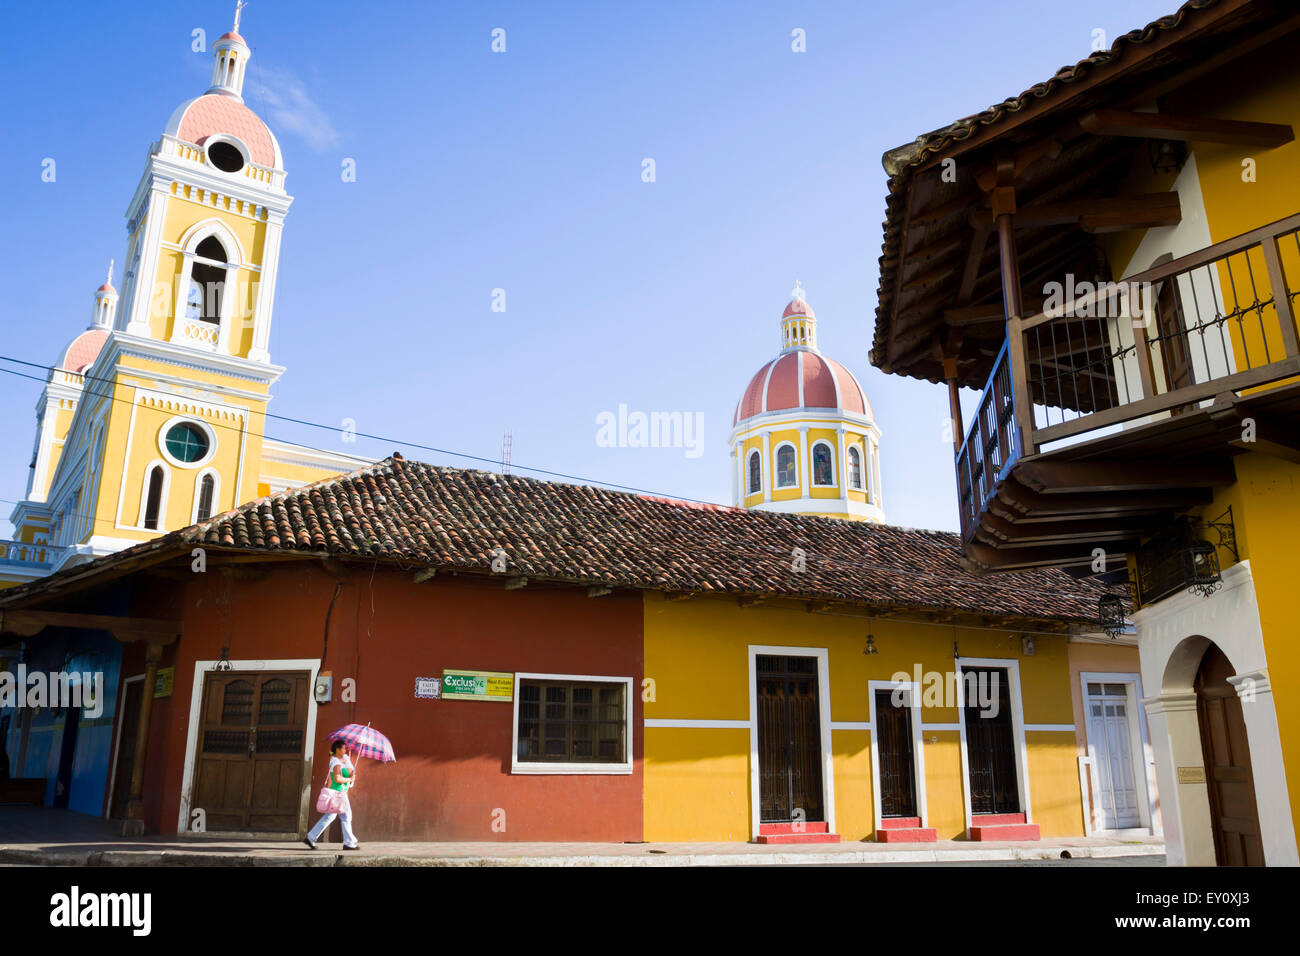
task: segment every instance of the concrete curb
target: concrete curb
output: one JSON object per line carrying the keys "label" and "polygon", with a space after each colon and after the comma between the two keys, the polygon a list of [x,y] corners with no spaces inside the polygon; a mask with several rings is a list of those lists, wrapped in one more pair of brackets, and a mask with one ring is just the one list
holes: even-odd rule
{"label": "concrete curb", "polygon": [[351,855],[329,852],[270,855],[173,850],[66,851],[55,849],[0,848],[0,863],[37,866],[112,867],[576,867],[814,865],[979,862],[999,862],[1070,858],[1108,858],[1130,856],[1159,856],[1166,852],[1163,844],[1146,843],[1117,846],[1084,847],[1055,845],[968,849],[838,851],[833,853],[661,853],[641,855],[616,855],[428,857],[397,855]]}

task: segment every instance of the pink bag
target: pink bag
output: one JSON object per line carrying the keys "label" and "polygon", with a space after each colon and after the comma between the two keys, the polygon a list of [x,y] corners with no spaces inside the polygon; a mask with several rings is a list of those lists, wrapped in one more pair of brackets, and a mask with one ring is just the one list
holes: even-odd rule
{"label": "pink bag", "polygon": [[323,814],[337,814],[342,810],[345,791],[332,789],[329,784],[329,777],[327,776],[326,784],[319,793],[316,804],[316,810]]}

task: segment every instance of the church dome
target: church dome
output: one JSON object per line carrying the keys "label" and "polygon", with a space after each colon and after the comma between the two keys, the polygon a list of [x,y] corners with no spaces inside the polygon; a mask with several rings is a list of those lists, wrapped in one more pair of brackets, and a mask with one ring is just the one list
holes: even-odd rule
{"label": "church dome", "polygon": [[108,330],[96,328],[85,331],[72,340],[56,367],[64,371],[76,373],[83,373],[94,363],[108,338]]}
{"label": "church dome", "polygon": [[225,136],[237,139],[247,149],[249,160],[255,164],[278,169],[283,167],[279,144],[263,120],[236,97],[226,93],[213,93],[209,92],[185,102],[174,112],[167,125],[165,132],[181,140],[203,147],[212,137]]}
{"label": "church dome", "polygon": [[841,364],[810,348],[798,348],[783,353],[760,368],[751,379],[740,399],[733,420],[733,425],[761,414],[806,408],[832,410],[852,413],[874,421],[874,414],[863,390],[853,374]]}
{"label": "church dome", "polygon": [[806,316],[811,318],[815,318],[815,314],[810,306],[800,297],[796,296],[787,305],[782,316],[783,319],[793,316]]}

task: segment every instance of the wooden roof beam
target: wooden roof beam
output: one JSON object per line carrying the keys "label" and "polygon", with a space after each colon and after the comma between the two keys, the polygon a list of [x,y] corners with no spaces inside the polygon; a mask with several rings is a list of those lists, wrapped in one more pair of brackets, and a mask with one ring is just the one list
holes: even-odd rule
{"label": "wooden roof beam", "polygon": [[1284,123],[1249,123],[1242,120],[1213,119],[1207,116],[1181,116],[1171,113],[1137,113],[1126,110],[1094,110],[1079,117],[1079,125],[1095,136],[1132,136],[1141,139],[1170,139],[1190,143],[1221,143],[1232,146],[1260,146],[1271,150],[1295,139],[1295,132]]}
{"label": "wooden roof beam", "polygon": [[1159,490],[1177,488],[1202,488],[1227,487],[1236,480],[1232,462],[1223,460],[1174,460],[1164,461],[1023,461],[1017,467],[1017,480],[1031,489],[1047,495],[1085,493]]}
{"label": "wooden roof beam", "polygon": [[63,627],[107,631],[120,641],[146,640],[159,645],[173,643],[181,634],[182,626],[180,621],[41,610],[0,610],[0,633],[8,632],[22,636],[33,636],[47,627]]}
{"label": "wooden roof beam", "polygon": [[[1015,226],[1077,225],[1091,233],[1112,232],[1128,229],[1178,225],[1181,221],[1181,209],[1178,195],[1175,191],[1130,196],[1082,199],[1020,206],[1015,212]],[[991,212],[982,211],[971,214],[975,222],[992,224],[993,218]]]}

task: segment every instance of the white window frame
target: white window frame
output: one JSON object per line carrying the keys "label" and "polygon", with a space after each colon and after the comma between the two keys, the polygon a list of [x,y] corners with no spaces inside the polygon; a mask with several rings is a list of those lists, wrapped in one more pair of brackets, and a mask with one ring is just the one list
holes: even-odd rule
{"label": "white window frame", "polygon": [[879,724],[876,711],[876,696],[878,691],[892,691],[901,688],[911,714],[914,784],[916,799],[916,808],[922,829],[928,826],[928,812],[925,783],[924,747],[921,718],[922,689],[920,684],[914,681],[902,682],[872,680],[868,682],[874,817],[876,832],[881,831],[883,822],[878,733]]}
{"label": "white window frame", "polygon": [[750,760],[750,795],[751,839],[756,839],[760,835],[761,821],[761,800],[758,725],[757,656],[800,656],[816,658],[819,696],[819,724],[822,761],[822,778],[824,817],[829,833],[836,833],[836,811],[834,787],[834,763],[833,754],[829,667],[829,649],[824,647],[767,645],[748,645]]}
{"label": "white window frame", "polygon": [[[756,448],[751,450],[745,458],[745,470],[744,479],[746,491],[746,495],[762,494],[763,490],[763,479],[762,456],[759,450]],[[750,481],[751,475],[750,463],[754,457],[758,457],[759,461],[759,487],[753,488]]]}
{"label": "white window frame", "polygon": [[[184,337],[183,328],[187,321],[186,308],[194,264],[201,259],[197,253],[198,246],[207,238],[214,237],[222,244],[227,256],[227,263],[217,263],[205,258],[200,260],[204,264],[224,268],[225,274],[219,310],[219,319],[216,344],[210,349],[220,354],[228,354],[232,327],[234,303],[238,296],[238,274],[248,261],[241,246],[233,232],[220,219],[208,219],[194,225],[181,240],[182,264],[176,290],[172,329],[170,341],[195,346]],[[196,346],[207,349],[206,345]]]}
{"label": "white window frame", "polygon": [[[864,462],[865,456],[860,446],[855,442],[846,445],[846,471],[849,490],[865,491],[862,478],[864,473]],[[853,480],[853,472],[851,464],[854,453],[857,453],[858,465],[858,479],[856,484]]]}
{"label": "white window frame", "polygon": [[[217,438],[214,430],[209,424],[194,416],[188,415],[177,415],[167,420],[159,430],[157,436],[157,446],[165,461],[173,467],[188,470],[202,469],[212,460],[217,450]],[[203,457],[193,462],[185,462],[174,457],[166,446],[166,437],[169,431],[178,424],[192,425],[203,432],[208,441],[208,449]]]}
{"label": "white window frame", "polygon": [[[809,468],[812,487],[827,488],[833,488],[838,486],[837,477],[837,465],[835,449],[831,442],[826,439],[815,439],[809,449]],[[831,483],[819,483],[816,479],[815,459],[816,449],[819,445],[824,445],[830,455],[831,471]]]}
{"label": "white window frame", "polygon": [[[779,442],[773,451],[773,462],[774,490],[796,489],[800,487],[799,462],[799,455],[797,447],[789,440]],[[779,455],[782,449],[789,447],[794,465],[794,481],[789,484],[781,484],[780,477]]]}
{"label": "white window frame", "polygon": [[[523,775],[629,775],[633,773],[634,759],[633,714],[633,677],[535,673],[516,672],[514,676],[512,729],[511,734],[511,773]],[[524,680],[625,684],[625,736],[626,746],[625,761],[618,763],[597,763],[538,761],[519,761],[518,754],[519,711],[522,684]]]}
{"label": "white window frame", "polygon": [[210,475],[213,480],[212,511],[210,517],[221,512],[219,505],[220,485],[220,474],[214,467],[206,467],[195,476],[191,520],[191,525],[199,522],[198,512],[201,498],[201,487],[203,479]]}
{"label": "white window frame", "polygon": [[[140,503],[136,526],[139,530],[155,532],[161,534],[166,532],[166,519],[171,475],[171,471],[167,462],[161,459],[154,459],[147,464],[143,470],[143,476],[140,499]],[[162,468],[163,478],[159,506],[159,526],[155,528],[147,528],[144,523],[146,515],[147,503],[151,473],[156,466]]]}
{"label": "white window frame", "polygon": [[[964,669],[997,668],[1006,670],[1009,683],[1009,698],[1012,711],[1012,734],[1016,763],[1016,776],[1021,809],[1027,825],[1033,823],[1028,770],[1027,746],[1018,659],[960,657],[954,662],[959,693],[965,695]],[[968,747],[963,701],[958,700],[957,717],[960,740],[962,787],[966,827],[968,831],[972,824],[972,811]]]}
{"label": "white window frame", "polygon": [[[204,162],[215,173],[225,176],[240,176],[244,174],[247,167],[252,164],[251,154],[247,146],[238,138],[230,134],[216,134],[206,138],[204,145]],[[235,147],[243,157],[243,166],[239,169],[232,172],[226,171],[215,165],[210,156],[211,146],[219,143],[224,143]]]}

